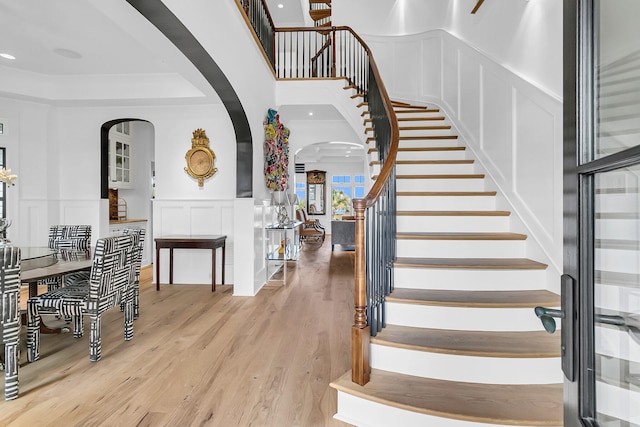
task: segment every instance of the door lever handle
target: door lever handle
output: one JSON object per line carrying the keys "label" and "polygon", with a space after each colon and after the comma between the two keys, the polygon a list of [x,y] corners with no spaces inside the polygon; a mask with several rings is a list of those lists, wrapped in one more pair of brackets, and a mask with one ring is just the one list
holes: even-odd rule
{"label": "door lever handle", "polygon": [[613,315],[595,314],[595,321],[599,323],[607,324],[619,327],[628,332],[631,337],[635,342],[640,344],[640,320],[637,319],[628,315]]}
{"label": "door lever handle", "polygon": [[554,318],[565,319],[565,314],[564,310],[551,309],[544,307],[538,306],[534,308],[535,314],[541,321],[545,329],[548,333],[553,334],[556,330],[556,323]]}

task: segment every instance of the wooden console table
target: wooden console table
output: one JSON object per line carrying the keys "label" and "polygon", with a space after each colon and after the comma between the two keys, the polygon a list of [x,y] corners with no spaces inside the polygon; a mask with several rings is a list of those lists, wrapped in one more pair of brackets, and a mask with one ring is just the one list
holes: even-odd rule
{"label": "wooden console table", "polygon": [[156,289],[160,291],[160,249],[164,248],[168,248],[170,253],[169,268],[169,284],[173,284],[173,250],[177,248],[180,249],[212,249],[212,292],[214,292],[216,287],[215,281],[216,279],[216,248],[222,248],[222,284],[224,284],[225,262],[225,255],[226,235],[204,235],[202,236],[168,236],[154,239],[156,244]]}

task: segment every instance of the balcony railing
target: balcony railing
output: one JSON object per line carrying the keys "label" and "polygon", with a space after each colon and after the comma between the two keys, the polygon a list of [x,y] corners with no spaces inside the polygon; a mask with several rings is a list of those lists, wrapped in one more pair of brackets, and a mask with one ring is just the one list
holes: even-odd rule
{"label": "balcony railing", "polygon": [[[393,289],[392,265],[396,254],[396,207],[395,162],[399,138],[399,132],[394,110],[371,52],[365,42],[349,27],[303,28],[277,28],[257,30],[272,22],[263,0],[237,0],[240,7],[245,13],[263,48],[277,79],[345,78],[367,104],[372,123],[376,150],[381,164],[380,172],[367,195],[353,201],[356,220],[356,239],[354,304],[355,308],[354,323],[351,329],[352,339],[352,380],[362,386],[369,381],[370,371],[369,354],[370,338],[385,326],[385,298]],[[264,11],[252,9],[261,5]],[[268,49],[273,49],[274,55],[270,56]]]}

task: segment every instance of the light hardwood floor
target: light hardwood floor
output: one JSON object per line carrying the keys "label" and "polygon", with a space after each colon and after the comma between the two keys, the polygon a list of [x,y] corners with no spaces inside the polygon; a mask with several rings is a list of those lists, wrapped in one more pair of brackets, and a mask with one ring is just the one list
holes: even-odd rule
{"label": "light hardwood floor", "polygon": [[336,411],[336,395],[329,383],[350,369],[350,329],[353,319],[353,252],[332,251],[329,238],[319,250],[304,249],[300,260],[287,273],[289,282],[286,287],[271,284],[254,297],[233,297],[231,285],[219,286],[214,294],[207,285],[163,285],[159,293],[151,283],[151,268],[144,269],[141,287],[141,315],[134,325],[134,339],[128,342],[123,341],[123,315],[113,308],[103,316],[102,359],[96,363],[89,362],[88,318],[83,339],[74,339],[71,334],[42,336],[41,359],[34,363],[26,363],[26,351],[23,343],[19,398],[11,402],[0,401],[0,426],[347,426],[332,418]]}

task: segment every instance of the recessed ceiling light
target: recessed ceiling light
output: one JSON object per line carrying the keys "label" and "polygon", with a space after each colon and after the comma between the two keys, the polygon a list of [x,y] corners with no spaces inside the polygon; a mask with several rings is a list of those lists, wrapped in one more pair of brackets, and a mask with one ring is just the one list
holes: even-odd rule
{"label": "recessed ceiling light", "polygon": [[282,8],[285,6],[281,3],[277,5],[277,7],[282,9]]}
{"label": "recessed ceiling light", "polygon": [[57,48],[53,50],[53,52],[61,56],[72,59],[78,59],[82,58],[82,54],[72,50],[64,48]]}
{"label": "recessed ceiling light", "polygon": [[0,57],[10,60],[14,60],[16,59],[15,56],[12,55],[7,53],[0,53]]}
{"label": "recessed ceiling light", "polygon": [[309,116],[313,116],[313,112],[309,112],[309,114],[308,112]]}

